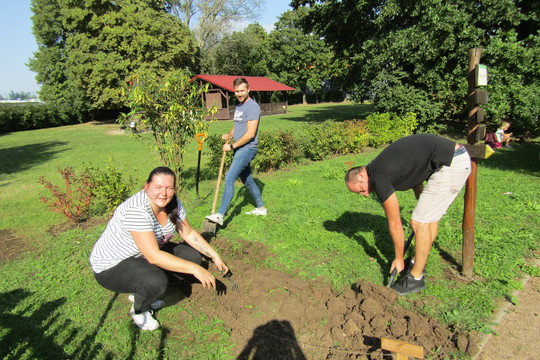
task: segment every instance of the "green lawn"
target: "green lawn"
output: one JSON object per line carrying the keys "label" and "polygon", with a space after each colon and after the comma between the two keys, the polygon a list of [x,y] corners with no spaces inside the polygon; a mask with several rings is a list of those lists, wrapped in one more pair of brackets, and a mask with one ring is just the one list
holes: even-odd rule
{"label": "green lawn", "polygon": [[[92,245],[103,229],[104,224],[86,230],[74,229],[55,236],[48,231],[65,220],[51,211],[38,199],[47,193],[37,182],[39,175],[59,182],[56,169],[71,166],[81,170],[86,162],[101,166],[106,159],[113,158],[118,167],[140,180],[141,187],[149,171],[159,163],[142,143],[126,135],[114,134],[119,126],[114,124],[83,124],[0,135],[0,232],[18,235],[21,249],[30,250],[19,259],[1,264],[0,296],[0,357],[4,359],[34,358],[57,359],[69,357],[75,359],[151,358],[155,359],[206,358],[212,353],[216,359],[230,359],[228,337],[218,319],[203,319],[193,310],[180,303],[174,311],[186,311],[193,332],[175,331],[175,339],[165,339],[162,332],[138,333],[126,322],[126,307],[95,283],[87,260]],[[251,199],[244,189],[238,190],[230,208],[230,215],[218,235],[234,243],[237,239],[265,243],[277,258],[260,259],[269,266],[277,266],[298,276],[330,282],[337,289],[349,287],[361,278],[383,285],[388,281],[388,265],[393,252],[382,207],[374,197],[365,198],[347,191],[342,180],[348,160],[358,165],[366,163],[377,155],[377,150],[353,156],[345,156],[255,175],[269,210],[268,218],[256,218],[238,215],[252,208]],[[473,281],[448,281],[448,272],[458,274],[461,261],[461,229],[464,196],[460,195],[440,224],[440,235],[432,251],[428,265],[429,282],[426,290],[402,300],[403,304],[413,306],[415,300],[428,299],[420,310],[429,313],[454,327],[475,331],[485,331],[493,308],[516,288],[527,258],[537,249],[540,236],[539,143],[529,143],[498,151],[489,159],[480,161],[478,179],[478,199],[476,212],[475,277]],[[334,105],[291,106],[289,114],[266,117],[261,120],[261,131],[284,129],[293,132],[305,123],[366,117],[370,110],[368,105],[338,104]],[[196,199],[192,178],[182,195],[191,223],[198,226],[210,211],[215,179],[204,180],[200,186],[202,199]],[[413,193],[398,193],[404,222],[407,223],[415,203]],[[187,174],[193,176],[197,158],[197,147],[194,141],[186,151]],[[210,133],[225,133],[232,126],[231,122],[212,123]],[[165,324],[175,324],[175,315],[172,310],[159,316]],[[203,341],[209,333],[213,334],[213,342]]]}

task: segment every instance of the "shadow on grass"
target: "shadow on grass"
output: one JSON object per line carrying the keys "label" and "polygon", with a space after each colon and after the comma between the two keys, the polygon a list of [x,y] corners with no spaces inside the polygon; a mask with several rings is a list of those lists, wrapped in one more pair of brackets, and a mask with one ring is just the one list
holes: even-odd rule
{"label": "shadow on grass", "polygon": [[[324,227],[329,231],[337,232],[341,233],[357,242],[365,249],[365,253],[370,257],[376,260],[380,267],[389,279],[389,274],[386,274],[390,268],[390,264],[387,259],[393,259],[394,252],[393,243],[388,230],[387,219],[383,216],[357,212],[346,211],[335,220],[328,220],[323,223]],[[375,245],[369,244],[366,240],[359,232],[373,232],[375,240]],[[385,255],[385,258],[380,256],[381,253]]]}
{"label": "shadow on grass", "polygon": [[343,121],[357,119],[365,119],[366,116],[373,112],[373,106],[369,104],[343,104],[337,105],[319,105],[316,107],[303,111],[302,110],[297,114],[294,112],[279,116],[282,120],[307,122],[323,122],[327,120]]}
{"label": "shadow on grass", "polygon": [[[242,210],[246,205],[251,204],[255,207],[256,206],[255,201],[249,192],[247,188],[243,184],[239,189],[237,182],[235,185],[236,199],[242,199],[241,202],[235,205],[233,209],[229,208],[228,212],[225,216],[225,220],[223,225],[224,229],[236,216],[241,214]],[[263,194],[265,183],[255,178],[254,180],[258,187],[264,200]],[[218,208],[220,202],[218,200]],[[232,203],[234,202],[234,198]]]}
{"label": "shadow on grass", "polygon": [[65,297],[44,303],[35,309],[27,308],[15,310],[16,306],[26,298],[32,296],[31,292],[22,289],[19,289],[4,293],[0,293],[0,324],[3,329],[3,335],[0,339],[0,358],[7,359],[15,359],[29,356],[30,354],[35,358],[56,360],[69,358],[78,359],[102,357],[106,359],[114,359],[113,353],[103,353],[103,345],[95,341],[96,337],[118,295],[116,294],[110,301],[98,324],[93,331],[84,337],[76,349],[70,354],[66,353],[63,347],[55,337],[61,333],[63,337],[62,343],[68,344],[80,336],[81,330],[73,327],[70,320],[60,321],[58,311],[67,302]]}
{"label": "shadow on grass", "polygon": [[62,141],[56,141],[52,142],[47,142],[43,143],[12,147],[10,148],[0,149],[0,177],[6,174],[15,173],[29,169],[36,165],[41,164],[51,159],[57,154],[66,150],[67,149],[63,147],[69,143]]}
{"label": "shadow on grass", "polygon": [[246,346],[238,356],[237,360],[257,359],[264,360],[282,359],[303,360],[307,359],[300,347],[297,341],[294,329],[289,321],[272,320],[258,327],[254,330],[252,338],[248,342]]}
{"label": "shadow on grass", "polygon": [[492,169],[511,171],[524,172],[533,175],[540,176],[540,143],[530,142],[532,143],[526,143],[514,144],[512,149],[503,148],[495,150],[495,153],[487,159],[482,159],[478,161],[479,167],[493,168]]}

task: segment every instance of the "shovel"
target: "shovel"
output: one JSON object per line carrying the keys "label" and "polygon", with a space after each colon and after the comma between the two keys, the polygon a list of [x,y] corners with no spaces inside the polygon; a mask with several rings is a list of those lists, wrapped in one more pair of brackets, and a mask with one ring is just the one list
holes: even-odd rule
{"label": "shovel", "polygon": [[196,140],[198,143],[198,159],[196,177],[196,195],[198,199],[199,197],[199,177],[200,171],[201,155],[203,143],[207,136],[205,133],[200,133],[195,136]]}
{"label": "shovel", "polygon": [[[207,219],[205,219],[202,226],[203,228],[201,236],[202,235],[207,241],[216,235],[216,231],[217,223],[212,222]],[[224,164],[226,153],[226,151],[223,151],[218,176],[212,208],[211,214],[215,214],[216,207],[220,186]]]}
{"label": "shovel", "polygon": [[[389,288],[393,285],[396,274],[397,276],[397,271],[398,270],[394,269],[391,274],[387,287]],[[411,243],[413,238],[414,238],[414,232],[412,231],[405,245],[404,250],[404,256],[407,251],[407,250]]]}

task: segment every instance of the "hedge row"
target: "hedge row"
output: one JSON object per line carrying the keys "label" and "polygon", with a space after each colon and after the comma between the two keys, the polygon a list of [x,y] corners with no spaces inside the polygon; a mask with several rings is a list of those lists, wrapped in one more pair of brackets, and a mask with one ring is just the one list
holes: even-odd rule
{"label": "hedge row", "polygon": [[[258,153],[251,165],[252,169],[259,172],[277,170],[285,165],[295,163],[301,158],[317,161],[336,155],[353,154],[362,152],[367,146],[378,147],[413,133],[418,123],[415,114],[409,113],[402,117],[395,114],[381,113],[373,113],[365,121],[353,120],[338,122],[329,120],[318,124],[307,124],[294,135],[283,130],[272,132],[260,132],[258,136],[259,140]],[[223,141],[220,135],[212,135],[206,140],[210,166],[218,168],[222,157],[222,147]],[[226,156],[224,169],[228,168],[232,161],[232,156]]]}
{"label": "hedge row", "polygon": [[18,104],[6,103],[0,105],[0,134],[4,133],[27,130],[45,128],[71,124],[81,123],[83,120],[82,116],[69,107],[63,107],[47,105],[40,103],[26,103]]}

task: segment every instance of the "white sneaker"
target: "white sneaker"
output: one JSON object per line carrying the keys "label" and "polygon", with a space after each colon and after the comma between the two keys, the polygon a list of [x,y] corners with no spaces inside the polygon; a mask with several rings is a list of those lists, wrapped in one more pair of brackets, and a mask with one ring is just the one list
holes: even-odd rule
{"label": "white sneaker", "polygon": [[140,314],[136,314],[134,310],[134,306],[133,304],[130,310],[130,314],[134,322],[140,329],[145,330],[154,330],[158,329],[160,325],[158,321],[153,317],[153,312],[150,310]]}
{"label": "white sneaker", "polygon": [[[151,304],[150,303],[150,308],[155,311],[156,311],[165,307],[165,302],[162,300],[158,300]],[[131,294],[128,296],[128,300],[132,303],[135,303],[134,294]]]}
{"label": "white sneaker", "polygon": [[255,208],[254,210],[246,212],[246,213],[244,214],[249,215],[266,216],[267,214],[267,209],[265,208]]}
{"label": "white sneaker", "polygon": [[212,222],[216,223],[220,225],[223,225],[223,215],[219,213],[215,213],[208,216],[206,216],[206,220],[207,219]]}

